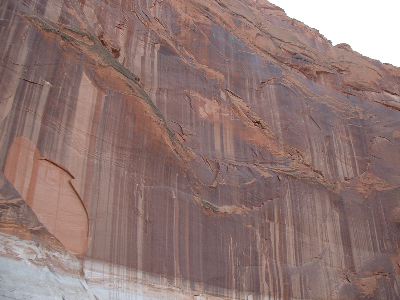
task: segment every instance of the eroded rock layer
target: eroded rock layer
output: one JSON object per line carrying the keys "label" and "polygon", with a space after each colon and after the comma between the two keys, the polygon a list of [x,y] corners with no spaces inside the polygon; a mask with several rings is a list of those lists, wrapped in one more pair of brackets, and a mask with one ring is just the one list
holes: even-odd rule
{"label": "eroded rock layer", "polygon": [[0,297],[50,299],[56,297],[70,299],[191,299],[195,297],[207,299],[399,299],[400,147],[400,69],[359,55],[346,44],[334,46],[315,30],[287,17],[281,9],[263,0],[1,0],[0,5],[0,240]]}

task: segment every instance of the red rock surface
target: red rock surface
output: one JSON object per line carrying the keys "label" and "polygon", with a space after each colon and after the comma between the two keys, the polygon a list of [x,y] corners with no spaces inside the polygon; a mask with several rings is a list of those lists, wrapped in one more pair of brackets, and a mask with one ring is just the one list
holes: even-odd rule
{"label": "red rock surface", "polygon": [[[334,46],[315,30],[287,17],[281,9],[263,0],[38,0],[2,0],[0,4],[0,165],[1,171],[0,232],[28,242],[33,240],[47,251],[70,251],[82,260],[82,278],[86,279],[97,297],[118,299],[140,293],[131,287],[135,284],[154,287],[163,294],[147,294],[151,298],[189,299],[196,296],[236,299],[321,299],[399,299],[400,147],[400,69],[365,57],[343,44]],[[10,292],[0,287],[1,295],[10,296]],[[18,256],[4,250],[0,256]],[[65,267],[64,272],[77,274]]]}

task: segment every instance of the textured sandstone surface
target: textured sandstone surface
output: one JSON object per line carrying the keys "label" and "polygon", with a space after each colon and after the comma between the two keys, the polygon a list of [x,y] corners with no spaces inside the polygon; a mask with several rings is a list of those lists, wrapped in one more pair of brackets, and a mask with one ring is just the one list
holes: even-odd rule
{"label": "textured sandstone surface", "polygon": [[345,44],[333,45],[315,30],[287,17],[282,10],[262,0],[0,0],[0,298],[25,299],[241,299],[400,299],[400,69],[362,56]]}

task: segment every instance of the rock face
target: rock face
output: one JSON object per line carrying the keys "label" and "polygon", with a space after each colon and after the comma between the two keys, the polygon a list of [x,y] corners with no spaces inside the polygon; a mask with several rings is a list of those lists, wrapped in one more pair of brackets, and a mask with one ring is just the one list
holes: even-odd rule
{"label": "rock face", "polygon": [[315,30],[287,17],[281,9],[263,0],[1,0],[0,5],[0,171],[0,298],[35,299],[194,299],[399,299],[400,251],[400,69],[362,56],[345,44],[334,46]]}

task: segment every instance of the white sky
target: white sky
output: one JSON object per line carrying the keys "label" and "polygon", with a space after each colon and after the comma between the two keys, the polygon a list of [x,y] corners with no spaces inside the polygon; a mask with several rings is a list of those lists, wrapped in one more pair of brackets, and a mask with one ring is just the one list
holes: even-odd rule
{"label": "white sky", "polygon": [[268,0],[283,9],[289,16],[303,22],[309,26],[317,29],[328,39],[332,41],[333,45],[341,43],[347,43],[356,51],[366,56],[400,67],[400,0],[293,0]]}

